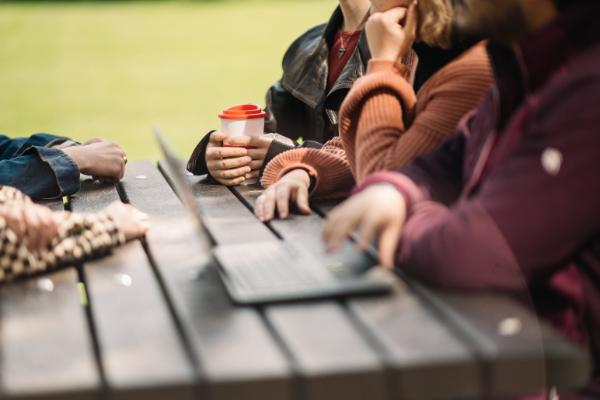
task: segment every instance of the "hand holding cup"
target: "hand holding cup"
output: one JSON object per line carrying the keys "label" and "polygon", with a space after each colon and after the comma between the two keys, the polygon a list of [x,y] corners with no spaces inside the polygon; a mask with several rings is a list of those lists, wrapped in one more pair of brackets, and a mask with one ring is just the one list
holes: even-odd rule
{"label": "hand holding cup", "polygon": [[224,142],[229,136],[221,131],[215,131],[210,136],[205,155],[207,168],[211,176],[220,183],[224,185],[231,186],[238,185],[245,181],[245,175],[251,173],[251,165],[252,159],[248,154],[248,150],[244,147],[225,145]]}
{"label": "hand holding cup", "polygon": [[206,152],[206,161],[208,170],[212,177],[222,184],[230,186],[242,184],[248,184],[256,182],[272,139],[263,136],[265,112],[261,110],[259,106],[250,103],[226,108],[219,116],[221,123],[221,129],[211,134]]}

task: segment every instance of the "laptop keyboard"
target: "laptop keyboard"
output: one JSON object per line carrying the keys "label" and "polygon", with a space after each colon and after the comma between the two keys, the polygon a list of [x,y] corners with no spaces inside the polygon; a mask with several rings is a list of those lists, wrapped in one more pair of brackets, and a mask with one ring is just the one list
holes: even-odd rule
{"label": "laptop keyboard", "polygon": [[321,285],[327,283],[332,283],[338,279],[321,263],[314,258],[290,246],[283,246],[278,242],[275,246],[247,247],[244,251],[234,252],[228,252],[226,256],[225,269],[231,279],[235,280],[236,284],[245,289],[256,290],[264,289],[268,290],[279,289],[288,291],[297,288],[305,288],[314,285]]}

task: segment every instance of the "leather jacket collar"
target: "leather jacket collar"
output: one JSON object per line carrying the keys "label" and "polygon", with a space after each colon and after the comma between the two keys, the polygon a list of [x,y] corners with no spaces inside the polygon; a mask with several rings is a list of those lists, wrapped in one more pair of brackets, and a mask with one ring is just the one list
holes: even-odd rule
{"label": "leather jacket collar", "polygon": [[329,21],[326,25],[322,25],[308,32],[284,57],[284,75],[282,81],[284,88],[310,107],[314,109],[323,109],[329,97],[339,90],[349,90],[354,82],[366,72],[366,66],[370,56],[365,33],[361,33],[358,45],[332,88],[326,93],[328,70],[328,56],[335,34],[343,26],[343,16],[341,10],[338,6]]}

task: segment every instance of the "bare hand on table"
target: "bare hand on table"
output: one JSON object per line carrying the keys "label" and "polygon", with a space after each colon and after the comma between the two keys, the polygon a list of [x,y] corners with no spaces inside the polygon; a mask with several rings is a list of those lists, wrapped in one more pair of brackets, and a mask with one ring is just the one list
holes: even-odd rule
{"label": "bare hand on table", "polygon": [[[232,139],[228,139],[226,134],[220,131],[216,131],[211,134],[205,155],[206,164],[210,175],[221,184],[229,186],[238,185],[242,183],[247,179],[253,179],[258,177],[272,139],[267,137],[259,136],[260,137],[240,136]],[[243,147],[223,147],[225,146],[245,146]]]}
{"label": "bare hand on table", "polygon": [[126,160],[126,154],[123,148],[112,142],[100,139],[93,139],[83,144],[69,147],[62,150],[76,163],[81,173],[92,176],[96,179],[113,182],[116,182],[122,179],[124,175]]}
{"label": "bare hand on table", "polygon": [[361,248],[367,248],[375,237],[379,239],[379,251],[380,263],[387,268],[393,269],[397,247],[406,218],[406,204],[402,195],[395,188],[385,185],[375,185],[353,196],[330,212],[326,221],[323,233],[323,238],[329,251],[337,250],[354,230],[358,231],[359,238],[358,243]]}
{"label": "bare hand on table", "polygon": [[129,204],[125,204],[119,201],[115,201],[108,206],[105,211],[113,220],[119,229],[124,233],[126,240],[136,239],[145,235],[149,227],[149,219],[148,215],[140,211]]}
{"label": "bare hand on table", "polygon": [[310,176],[304,169],[294,169],[286,174],[275,183],[265,190],[257,200],[255,206],[255,215],[262,221],[269,221],[275,217],[275,210],[277,209],[280,218],[284,219],[288,217],[289,213],[289,206],[290,202],[295,204],[300,211],[305,214],[310,214],[310,210],[308,197],[309,197]]}

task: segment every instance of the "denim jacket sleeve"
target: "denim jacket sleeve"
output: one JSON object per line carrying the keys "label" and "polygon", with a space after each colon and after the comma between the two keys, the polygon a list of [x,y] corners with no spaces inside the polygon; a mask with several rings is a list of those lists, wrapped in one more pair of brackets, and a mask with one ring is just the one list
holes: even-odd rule
{"label": "denim jacket sleeve", "polygon": [[48,147],[61,142],[66,138],[45,134],[37,134],[27,138],[11,139],[5,136],[0,136],[0,185],[9,185],[17,188],[34,199],[58,197],[72,194],[78,191],[80,186],[80,172],[74,161],[62,150]]}

